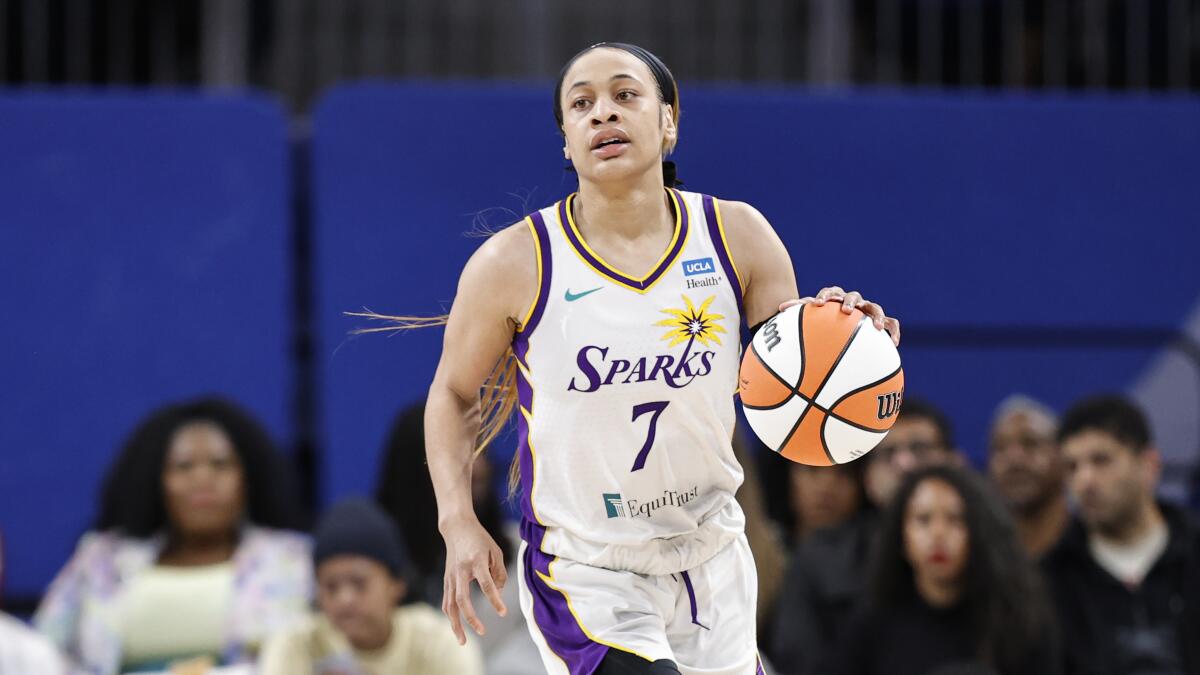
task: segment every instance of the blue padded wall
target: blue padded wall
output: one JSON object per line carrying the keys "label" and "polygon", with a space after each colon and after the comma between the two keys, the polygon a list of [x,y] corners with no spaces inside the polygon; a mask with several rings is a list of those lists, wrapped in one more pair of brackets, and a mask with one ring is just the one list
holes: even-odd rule
{"label": "blue padded wall", "polygon": [[225,393],[251,408],[278,438],[287,439],[291,381],[290,330],[291,305],[289,175],[286,124],[280,107],[262,97],[205,97],[189,94],[0,94],[0,316],[4,317],[0,354],[0,523],[6,542],[6,590],[8,595],[40,593],[94,517],[99,481],[125,436],[145,413],[164,402],[211,392]]}

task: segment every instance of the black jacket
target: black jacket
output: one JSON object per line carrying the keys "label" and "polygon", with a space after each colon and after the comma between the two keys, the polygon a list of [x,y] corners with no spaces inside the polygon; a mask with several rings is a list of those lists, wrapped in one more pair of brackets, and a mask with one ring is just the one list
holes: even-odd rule
{"label": "black jacket", "polygon": [[978,653],[978,642],[969,609],[964,602],[949,608],[936,608],[927,604],[914,592],[910,598],[885,608],[863,606],[845,630],[836,661],[827,661],[822,673],[836,675],[931,675],[935,673],[992,673],[998,675],[1060,675],[1052,629],[1040,631],[1021,653],[1007,655],[1005,669],[985,667]]}
{"label": "black jacket", "polygon": [[1129,588],[1100,567],[1091,556],[1084,527],[1079,521],[1073,522],[1058,545],[1047,554],[1043,564],[1055,597],[1062,633],[1062,650],[1066,675],[1200,675],[1200,534],[1183,511],[1164,503],[1160,507],[1169,527],[1168,547],[1137,588]]}
{"label": "black jacket", "polygon": [[863,593],[867,562],[878,520],[873,510],[860,514],[845,524],[814,532],[795,550],[777,604],[768,654],[776,671],[782,675],[824,675],[824,661],[834,656],[836,647]]}

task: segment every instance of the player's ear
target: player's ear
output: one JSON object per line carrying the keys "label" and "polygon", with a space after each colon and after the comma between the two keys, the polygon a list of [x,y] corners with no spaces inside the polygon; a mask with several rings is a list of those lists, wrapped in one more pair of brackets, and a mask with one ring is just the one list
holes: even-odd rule
{"label": "player's ear", "polygon": [[673,107],[669,104],[663,103],[661,107],[662,120],[661,125],[663,129],[663,150],[664,154],[669,154],[674,148],[677,142],[678,133],[674,115]]}
{"label": "player's ear", "polygon": [[570,160],[570,155],[569,148],[564,142],[563,151],[564,159],[569,160]]}

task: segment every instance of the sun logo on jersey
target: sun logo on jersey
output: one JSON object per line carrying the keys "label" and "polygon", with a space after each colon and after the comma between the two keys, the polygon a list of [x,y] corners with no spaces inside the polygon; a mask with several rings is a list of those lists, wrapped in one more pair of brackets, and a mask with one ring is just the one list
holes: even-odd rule
{"label": "sun logo on jersey", "polygon": [[722,344],[717,333],[728,333],[718,322],[726,317],[724,315],[708,313],[708,308],[715,299],[715,295],[709,297],[697,308],[687,295],[681,295],[686,307],[685,309],[670,308],[659,311],[672,317],[658,322],[653,325],[672,328],[661,339],[670,341],[667,347],[673,347],[683,342],[693,340],[698,341],[706,347],[712,347],[712,343],[718,345]]}

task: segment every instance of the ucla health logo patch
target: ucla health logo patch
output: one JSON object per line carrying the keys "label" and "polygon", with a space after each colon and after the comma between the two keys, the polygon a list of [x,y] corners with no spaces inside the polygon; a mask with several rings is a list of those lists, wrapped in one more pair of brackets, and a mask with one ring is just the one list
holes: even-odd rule
{"label": "ucla health logo patch", "polygon": [[715,267],[711,256],[704,258],[684,261],[682,264],[685,276],[693,276],[705,274],[711,274],[715,272]]}
{"label": "ucla health logo patch", "polygon": [[686,283],[686,287],[690,290],[699,289],[719,285],[723,279],[718,273],[712,257],[683,261],[682,265]]}

